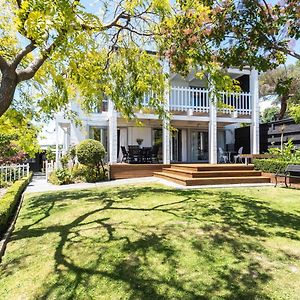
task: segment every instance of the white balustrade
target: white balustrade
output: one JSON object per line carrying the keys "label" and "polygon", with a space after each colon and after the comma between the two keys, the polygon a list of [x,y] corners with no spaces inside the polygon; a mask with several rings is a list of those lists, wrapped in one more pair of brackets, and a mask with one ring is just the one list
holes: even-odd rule
{"label": "white balustrade", "polygon": [[[202,88],[184,87],[176,86],[172,86],[170,92],[169,106],[169,110],[174,112],[179,111],[185,112],[189,111],[201,113],[208,113],[209,111],[210,94],[208,89]],[[228,114],[235,112],[241,115],[251,115],[251,94],[244,92],[220,92],[217,94],[218,104],[217,106],[219,111]],[[148,106],[151,98],[156,96],[152,93],[154,92],[150,92],[145,94],[141,104],[145,107]]]}
{"label": "white balustrade", "polygon": [[235,111],[239,114],[247,115],[251,115],[251,95],[250,93],[240,92],[220,92],[219,95],[220,95],[219,100],[221,100],[223,107],[222,106],[218,109],[224,113],[230,113],[234,111]]}
{"label": "white balustrade", "polygon": [[[209,111],[209,98],[210,100],[209,90],[204,88],[181,87],[171,86],[169,106],[170,111],[188,111],[208,113]],[[247,115],[251,115],[251,94],[243,92],[220,92],[217,97],[218,101],[222,103],[222,105],[219,105],[219,111],[229,114],[235,111],[239,114]]]}

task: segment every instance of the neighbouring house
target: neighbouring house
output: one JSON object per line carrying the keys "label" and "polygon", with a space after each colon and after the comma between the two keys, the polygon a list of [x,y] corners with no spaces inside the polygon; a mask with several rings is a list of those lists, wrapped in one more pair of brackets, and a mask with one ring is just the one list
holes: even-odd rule
{"label": "neighbouring house", "polygon": [[[56,127],[56,141],[57,149],[62,145],[63,152],[68,150],[71,145],[79,143],[82,139],[91,138],[101,141],[107,150],[108,155],[107,159],[110,164],[115,164],[122,160],[121,146],[137,145],[137,139],[143,140],[141,145],[147,148],[157,144],[160,148],[161,163],[167,164],[174,162],[208,162],[212,164],[219,162],[219,148],[229,151],[233,151],[234,135],[233,125],[250,124],[251,132],[249,140],[250,146],[249,152],[255,154],[259,153],[259,110],[258,71],[247,68],[242,70],[231,68],[227,73],[239,82],[241,87],[241,92],[230,93],[226,92],[221,93],[223,103],[233,108],[218,108],[215,101],[211,101],[209,92],[211,88],[205,79],[200,80],[195,77],[195,72],[191,72],[186,78],[171,73],[169,77],[170,88],[166,95],[169,110],[172,114],[171,125],[178,130],[172,134],[163,123],[155,114],[139,112],[135,115],[145,125],[139,128],[134,121],[127,121],[115,110],[112,101],[104,101],[102,107],[89,114],[84,113],[75,102],[71,104],[72,109],[77,112],[82,122],[82,126],[78,127],[71,121],[64,118],[62,114],[57,114],[55,119]],[[145,97],[143,105],[147,106],[147,97]]]}

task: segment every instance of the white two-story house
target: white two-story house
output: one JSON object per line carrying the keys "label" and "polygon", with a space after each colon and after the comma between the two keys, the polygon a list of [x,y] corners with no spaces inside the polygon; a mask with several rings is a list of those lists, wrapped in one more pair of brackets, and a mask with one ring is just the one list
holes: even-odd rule
{"label": "white two-story house", "polygon": [[[240,82],[241,92],[235,93],[221,92],[223,102],[233,109],[218,108],[209,93],[210,87],[205,79],[201,80],[195,78],[193,71],[185,79],[177,74],[169,74],[169,89],[166,94],[167,108],[171,113],[171,127],[178,129],[173,132],[168,131],[168,126],[154,114],[140,112],[135,115],[142,122],[144,126],[137,126],[135,121],[127,121],[115,110],[112,101],[103,102],[102,108],[90,114],[84,113],[77,104],[73,103],[71,108],[78,113],[83,125],[79,128],[72,122],[64,118],[59,113],[56,117],[57,149],[61,143],[64,151],[74,144],[78,144],[83,139],[90,138],[100,140],[107,150],[109,164],[119,163],[122,158],[121,146],[137,145],[137,139],[143,139],[142,146],[149,147],[160,144],[160,157],[162,163],[167,164],[174,162],[208,162],[215,165],[219,160],[219,148],[226,149],[234,142],[233,132],[229,125],[246,123],[251,125],[251,151],[253,155],[259,153],[259,111],[258,74],[257,70],[245,69],[241,70],[232,68],[228,70],[228,75]],[[145,96],[144,105],[147,106],[147,100]]]}

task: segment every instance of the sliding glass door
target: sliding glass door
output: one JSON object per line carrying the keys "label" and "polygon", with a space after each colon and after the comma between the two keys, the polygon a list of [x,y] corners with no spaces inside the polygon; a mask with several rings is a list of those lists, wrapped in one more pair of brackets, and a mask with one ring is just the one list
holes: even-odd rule
{"label": "sliding glass door", "polygon": [[195,130],[191,131],[191,161],[194,162],[204,162],[208,161],[208,132],[199,131]]}

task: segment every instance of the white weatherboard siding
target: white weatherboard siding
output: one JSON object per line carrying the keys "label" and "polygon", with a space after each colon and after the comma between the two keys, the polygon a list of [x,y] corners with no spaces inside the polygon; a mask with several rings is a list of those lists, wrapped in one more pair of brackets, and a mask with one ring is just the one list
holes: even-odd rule
{"label": "white weatherboard siding", "polygon": [[[240,80],[243,92],[237,93],[222,92],[222,101],[229,106],[234,107],[234,112],[229,108],[220,109],[215,106],[215,101],[211,101],[207,80],[200,80],[195,77],[195,71],[193,71],[185,78],[175,74],[170,74],[167,63],[164,68],[170,75],[165,95],[166,103],[166,110],[171,110],[171,126],[179,129],[181,133],[175,138],[171,136],[168,125],[169,120],[162,121],[150,110],[137,112],[136,117],[145,125],[139,128],[134,121],[128,121],[115,111],[113,104],[110,100],[108,106],[104,106],[99,110],[89,114],[84,113],[76,102],[72,107],[78,113],[82,126],[77,128],[73,121],[65,120],[62,114],[58,114],[56,119],[57,129],[53,134],[57,147],[64,145],[65,151],[70,145],[77,144],[84,139],[89,138],[92,127],[107,129],[108,155],[110,163],[116,163],[122,159],[122,152],[119,146],[137,145],[136,139],[143,139],[142,147],[152,147],[154,142],[154,127],[157,140],[162,135],[160,154],[164,163],[169,164],[171,158],[186,162],[208,161],[212,163],[218,163],[218,147],[225,149],[226,144],[234,144],[234,128],[239,127],[241,123],[247,123],[251,125],[251,153],[259,153],[259,114],[258,91],[258,71],[247,69],[243,70],[229,69],[228,74],[233,78]],[[146,97],[145,104],[145,108],[148,104]],[[156,130],[160,128],[162,133]]]}

